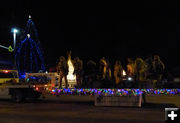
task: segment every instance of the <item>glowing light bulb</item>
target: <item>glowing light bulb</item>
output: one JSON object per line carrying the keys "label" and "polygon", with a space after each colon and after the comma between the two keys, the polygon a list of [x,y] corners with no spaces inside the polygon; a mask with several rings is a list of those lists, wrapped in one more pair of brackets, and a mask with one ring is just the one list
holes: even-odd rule
{"label": "glowing light bulb", "polygon": [[123,76],[126,76],[126,73],[124,69],[123,72]]}

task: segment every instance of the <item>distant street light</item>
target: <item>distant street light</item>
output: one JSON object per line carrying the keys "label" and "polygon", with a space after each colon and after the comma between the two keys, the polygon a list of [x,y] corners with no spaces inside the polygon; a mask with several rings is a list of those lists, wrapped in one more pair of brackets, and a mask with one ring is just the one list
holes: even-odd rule
{"label": "distant street light", "polygon": [[14,50],[14,66],[16,66],[15,54],[16,48],[16,34],[18,33],[18,29],[14,28],[12,29],[13,35],[14,47],[13,46]]}
{"label": "distant street light", "polygon": [[18,32],[19,31],[15,28],[12,29],[13,35],[14,47],[14,51],[16,47],[16,35]]}

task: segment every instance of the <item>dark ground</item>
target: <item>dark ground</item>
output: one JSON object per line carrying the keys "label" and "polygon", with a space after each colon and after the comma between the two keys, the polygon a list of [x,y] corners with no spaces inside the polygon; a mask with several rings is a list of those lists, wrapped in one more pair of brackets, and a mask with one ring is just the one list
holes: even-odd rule
{"label": "dark ground", "polygon": [[[142,123],[163,123],[165,118],[165,114],[164,109],[166,107],[176,107],[176,105],[170,104],[165,102],[163,103],[155,103],[154,104],[156,96],[151,99],[147,98],[148,104],[144,105],[144,103],[141,108],[133,107],[95,107],[93,101],[93,97],[81,96],[82,97],[76,96],[62,96],[57,98],[55,97],[49,96],[44,100],[32,101],[28,101],[24,103],[18,104],[9,101],[11,100],[7,99],[8,98],[0,99],[0,123],[61,123],[70,122],[77,123],[75,122],[82,123],[95,123],[93,122],[102,123],[116,122],[127,123],[135,122]],[[178,95],[177,97],[169,97],[176,99],[174,98],[180,99]],[[163,96],[162,101],[166,98],[164,97]]]}

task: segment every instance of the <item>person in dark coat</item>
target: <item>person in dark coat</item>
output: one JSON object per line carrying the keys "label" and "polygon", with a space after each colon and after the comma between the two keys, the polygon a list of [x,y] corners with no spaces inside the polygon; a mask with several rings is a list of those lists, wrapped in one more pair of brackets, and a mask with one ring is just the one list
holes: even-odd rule
{"label": "person in dark coat", "polygon": [[64,77],[66,89],[68,86],[67,78],[68,70],[68,65],[66,60],[65,57],[61,56],[59,59],[59,62],[57,66],[57,72],[59,75],[59,84],[60,82],[59,88],[62,88],[62,80]]}

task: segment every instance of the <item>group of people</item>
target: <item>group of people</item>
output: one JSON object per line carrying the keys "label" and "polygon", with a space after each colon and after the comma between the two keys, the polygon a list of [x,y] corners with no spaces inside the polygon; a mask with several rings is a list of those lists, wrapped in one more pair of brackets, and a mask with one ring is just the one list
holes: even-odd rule
{"label": "group of people", "polygon": [[88,87],[93,87],[93,83],[97,81],[101,81],[103,86],[104,87],[109,88],[107,87],[112,87],[112,85],[116,86],[116,87],[120,85],[122,80],[125,75],[122,73],[126,71],[126,76],[128,76],[133,77],[135,81],[142,82],[144,82],[148,80],[152,80],[153,84],[161,81],[165,68],[164,63],[163,63],[158,55],[151,56],[144,60],[143,59],[139,57],[134,60],[132,58],[128,58],[127,61],[127,66],[123,67],[123,66],[120,61],[121,60],[116,60],[113,69],[110,64],[110,63],[105,57],[101,58],[99,63],[98,65],[92,60],[88,60],[87,64],[83,65],[83,62],[79,57],[75,57],[72,61],[71,56],[71,52],[68,52],[68,60],[66,60],[64,56],[59,57],[59,62],[57,66],[57,71],[60,77],[60,89],[62,86],[62,80],[64,77],[66,87],[68,87],[67,75],[68,73],[68,65],[66,61],[71,60],[74,67],[74,73],[76,76],[77,87],[81,87],[85,84],[87,88],[87,84],[88,82]]}
{"label": "group of people", "polygon": [[134,77],[136,81],[141,83],[146,82],[148,81],[153,82],[153,86],[156,87],[157,84],[161,82],[162,78],[163,75],[165,70],[165,66],[164,63],[163,63],[158,55],[154,55],[153,57],[151,56],[144,60],[143,59],[139,57],[137,58],[133,61],[132,59],[128,58],[127,71],[127,75],[132,76]]}
{"label": "group of people", "polygon": [[68,86],[68,82],[67,77],[69,70],[68,61],[71,61],[73,65],[74,70],[73,73],[74,74],[76,75],[76,80],[78,88],[82,83],[83,68],[83,64],[82,60],[79,59],[79,57],[75,57],[73,61],[71,58],[71,51],[69,51],[68,53],[67,51],[68,59],[67,61],[64,56],[61,56],[59,59],[59,61],[57,67],[57,73],[58,73],[60,77],[59,78],[60,88],[62,88],[62,81],[64,77],[66,89]]}

